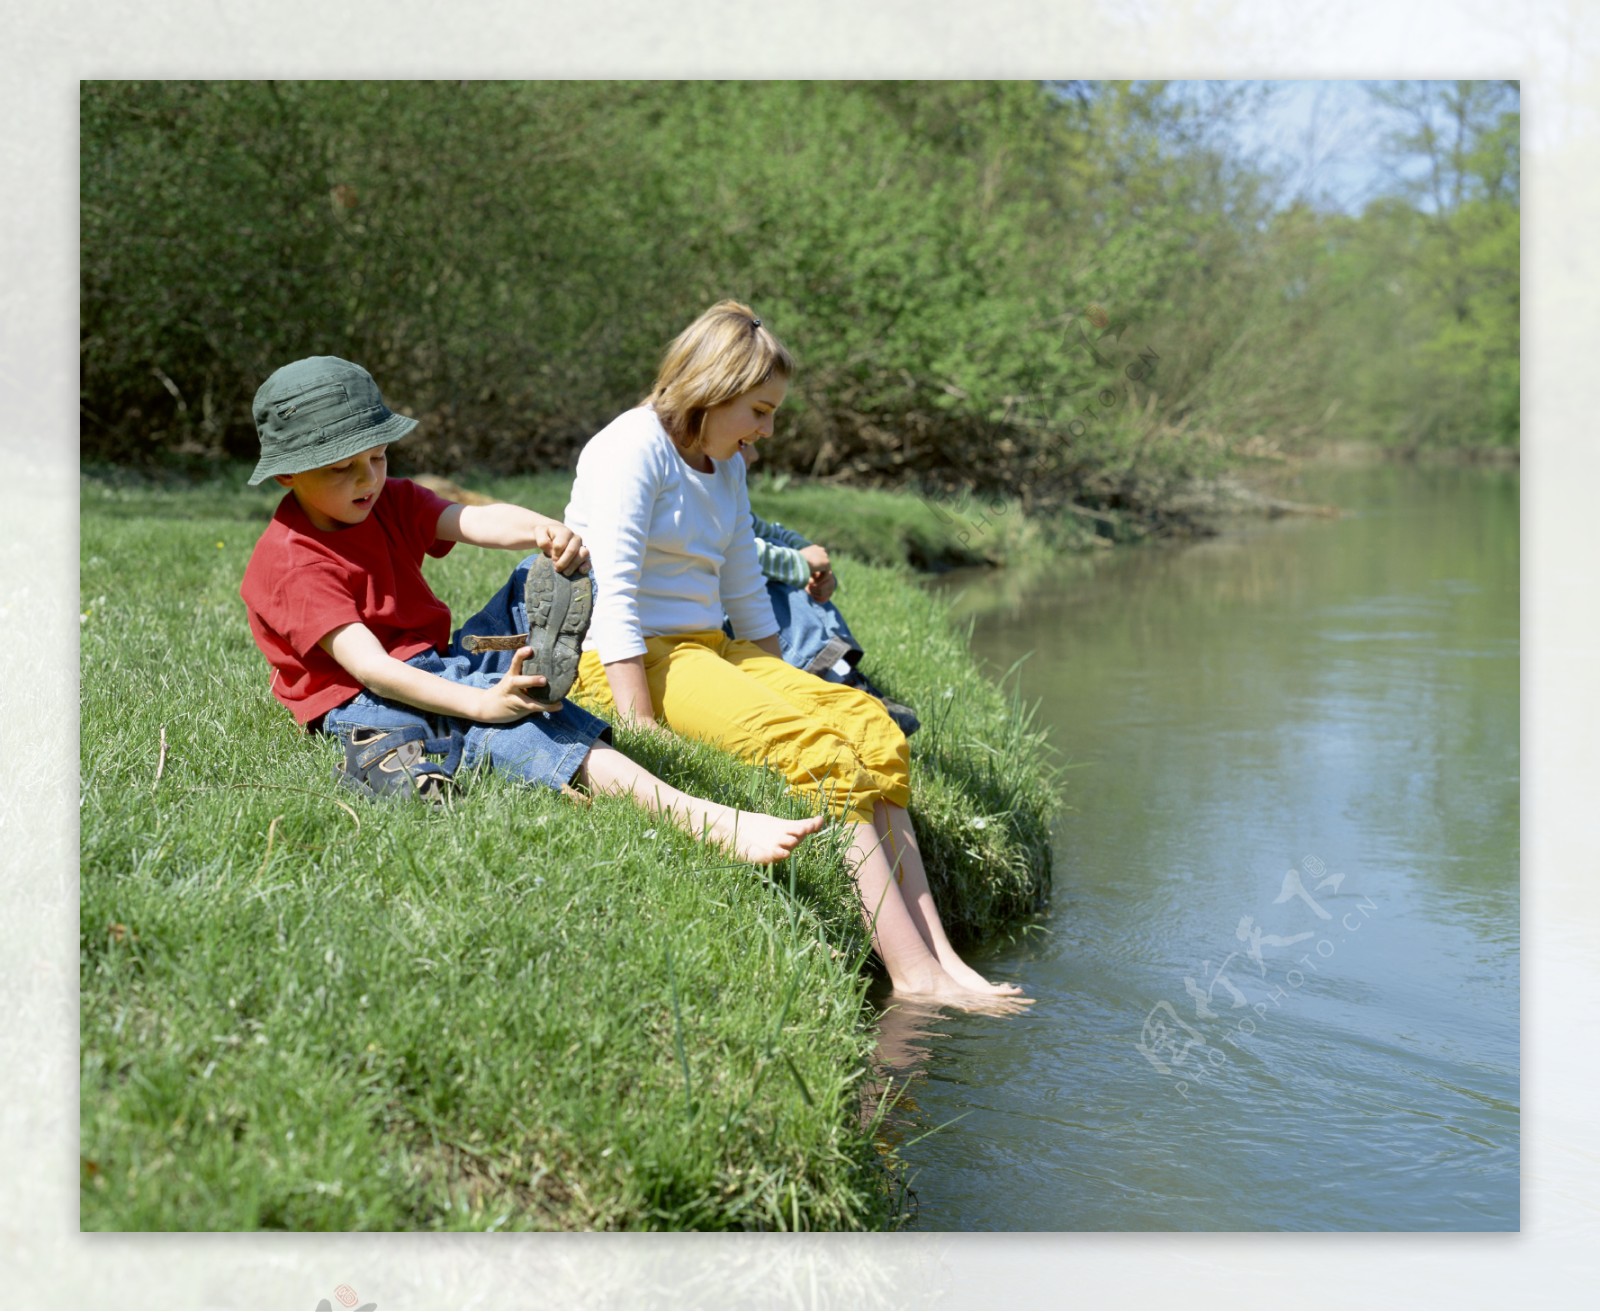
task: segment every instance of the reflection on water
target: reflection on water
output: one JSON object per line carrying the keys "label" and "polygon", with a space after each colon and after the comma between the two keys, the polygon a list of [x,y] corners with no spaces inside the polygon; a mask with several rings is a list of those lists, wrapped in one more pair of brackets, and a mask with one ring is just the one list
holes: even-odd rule
{"label": "reflection on water", "polygon": [[1518,1226],[1518,480],[1507,472],[1378,469],[1321,473],[1300,497],[1350,507],[1345,519],[1261,524],[1219,541],[1057,562],[1039,576],[945,582],[976,622],[973,646],[995,672],[1026,656],[1019,677],[1068,762],[1067,809],[1056,825],[1056,899],[1044,932],[974,959],[977,969],[1024,982],[1039,1003],[1019,1017],[895,1015],[885,1019],[884,1063],[921,1071],[904,1124],[924,1229],[1513,1229]]}

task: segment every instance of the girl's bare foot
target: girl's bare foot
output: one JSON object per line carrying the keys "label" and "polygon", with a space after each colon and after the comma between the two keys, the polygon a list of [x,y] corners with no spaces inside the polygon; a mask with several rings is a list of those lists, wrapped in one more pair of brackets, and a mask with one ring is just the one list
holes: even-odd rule
{"label": "girl's bare foot", "polygon": [[894,994],[923,1002],[957,1007],[966,1010],[1009,1012],[1035,1000],[1020,996],[1020,989],[1009,995],[997,995],[990,986],[980,991],[967,988],[936,965],[925,974],[892,979]]}
{"label": "girl's bare foot", "polygon": [[756,864],[772,864],[789,856],[803,839],[821,829],[826,817],[819,816],[793,820],[762,813],[730,810],[714,819],[707,829],[707,837],[743,860]]}
{"label": "girl's bare foot", "polygon": [[940,964],[948,975],[969,992],[1006,997],[1022,995],[1023,990],[1020,986],[1009,983],[991,983],[957,957],[949,960],[941,960]]}

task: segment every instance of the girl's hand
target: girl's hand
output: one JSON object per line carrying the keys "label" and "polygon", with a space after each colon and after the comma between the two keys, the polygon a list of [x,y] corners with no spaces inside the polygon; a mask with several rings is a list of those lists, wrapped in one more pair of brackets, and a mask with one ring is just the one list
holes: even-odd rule
{"label": "girl's hand", "polygon": [[557,521],[547,520],[540,528],[535,540],[539,549],[546,554],[559,572],[566,573],[574,567],[580,567],[586,564],[589,558],[589,553],[580,536],[564,524]]}
{"label": "girl's hand", "polygon": [[524,646],[515,652],[509,670],[494,687],[480,690],[479,707],[471,717],[481,723],[498,724],[515,722],[536,711],[554,711],[560,709],[562,702],[545,702],[537,699],[547,683],[543,675],[522,675],[523,662],[533,654],[532,648]]}
{"label": "girl's hand", "polygon": [[614,705],[616,717],[619,721],[644,730],[664,733],[669,732],[656,718],[654,705],[644,669],[642,656],[634,656],[609,663],[604,666]]}
{"label": "girl's hand", "polygon": [[673,736],[671,731],[652,715],[621,717],[621,722],[634,729],[669,737]]}

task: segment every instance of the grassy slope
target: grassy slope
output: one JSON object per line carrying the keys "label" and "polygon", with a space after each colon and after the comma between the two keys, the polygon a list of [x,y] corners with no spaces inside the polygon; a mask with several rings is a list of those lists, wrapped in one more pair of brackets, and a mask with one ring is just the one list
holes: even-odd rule
{"label": "grassy slope", "polygon": [[[604,798],[587,808],[484,777],[447,813],[361,803],[333,785],[333,744],[304,737],[272,700],[237,597],[238,576],[275,496],[220,482],[187,489],[91,478],[82,489],[82,1225],[86,1229],[858,1228],[892,1223],[894,1185],[857,1107],[871,1042],[862,1025],[863,939],[832,835],[769,875],[729,861],[626,803]],[[841,561],[842,593],[882,685],[917,707],[927,727],[913,739],[917,821],[941,906],[959,934],[987,933],[1037,905],[1047,888],[1050,785],[1040,745],[1013,703],[978,677],[960,637],[900,570]],[[700,746],[623,741],[661,774],[724,801],[799,814],[777,779]],[[460,612],[500,584],[511,557],[462,548],[427,568],[438,592]]]}

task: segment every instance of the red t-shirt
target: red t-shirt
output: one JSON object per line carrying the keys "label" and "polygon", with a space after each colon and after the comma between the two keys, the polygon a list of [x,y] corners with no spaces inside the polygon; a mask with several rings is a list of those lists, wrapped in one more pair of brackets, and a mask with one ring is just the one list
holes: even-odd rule
{"label": "red t-shirt", "polygon": [[443,557],[455,543],[436,538],[439,515],[452,503],[407,479],[389,478],[366,521],[326,533],[311,523],[291,492],[285,495],[247,564],[241,588],[254,640],[274,669],[271,690],[302,726],[356,696],[363,687],[317,644],[334,629],[356,621],[367,626],[390,655],[402,661],[429,649],[448,650],[451,630],[450,611],[425,582],[421,568],[424,555]]}

